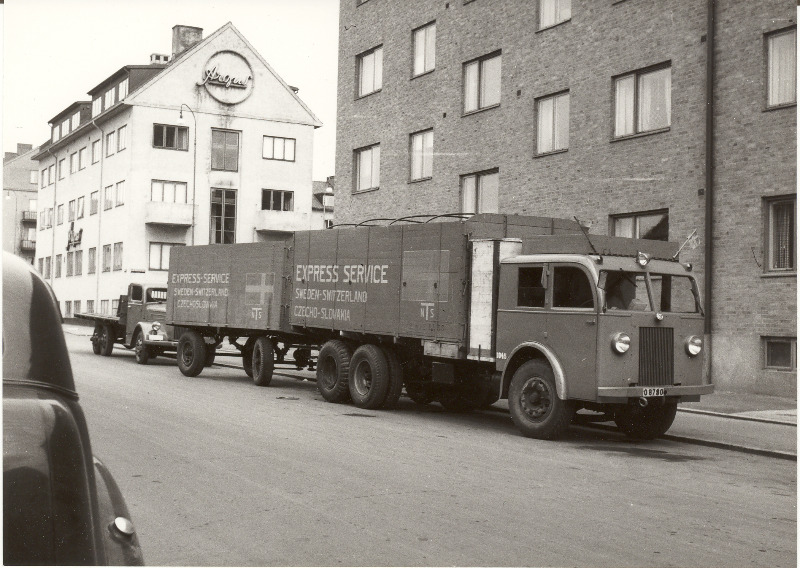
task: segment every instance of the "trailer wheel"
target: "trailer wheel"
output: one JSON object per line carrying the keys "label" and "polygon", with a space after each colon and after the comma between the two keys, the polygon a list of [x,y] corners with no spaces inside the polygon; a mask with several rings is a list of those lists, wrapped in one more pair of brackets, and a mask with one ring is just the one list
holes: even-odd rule
{"label": "trailer wheel", "polygon": [[206,356],[204,366],[208,367],[212,366],[215,360],[216,351],[216,347],[206,345]]}
{"label": "trailer wheel", "polygon": [[136,362],[141,365],[146,365],[150,358],[150,351],[148,347],[144,345],[142,330],[137,329],[135,333],[133,342]]}
{"label": "trailer wheel", "polygon": [[318,390],[326,401],[336,403],[349,402],[350,396],[348,378],[351,359],[353,354],[351,347],[345,342],[338,340],[330,340],[323,345],[319,352],[316,373]]}
{"label": "trailer wheel", "polygon": [[111,356],[113,349],[115,337],[111,324],[103,324],[99,335],[98,344],[100,348],[99,354],[103,356]]}
{"label": "trailer wheel", "polygon": [[385,349],[384,353],[387,359],[389,370],[389,386],[385,400],[381,408],[386,409],[396,409],[403,387],[403,369],[398,355],[396,351],[392,349]]}
{"label": "trailer wheel", "polygon": [[198,332],[190,330],[184,333],[181,337],[178,344],[177,355],[178,366],[182,374],[189,377],[194,377],[199,375],[203,368],[206,356],[206,345],[204,339]]}
{"label": "trailer wheel", "polygon": [[390,382],[388,362],[383,350],[377,346],[368,344],[357,348],[351,360],[348,378],[349,389],[353,402],[357,407],[367,409],[378,409],[385,401]]}
{"label": "trailer wheel", "polygon": [[667,402],[661,405],[649,405],[644,408],[632,405],[627,405],[621,410],[615,413],[614,420],[618,427],[628,436],[634,439],[645,440],[653,439],[663,435],[671,426],[676,415],[677,407],[677,402]]}
{"label": "trailer wheel", "polygon": [[248,377],[253,378],[252,360],[253,346],[255,341],[255,337],[249,337],[246,342],[244,347],[241,352],[242,356],[242,360],[243,368]]}
{"label": "trailer wheel", "polygon": [[271,339],[262,335],[256,339],[254,343],[252,357],[252,377],[255,385],[260,386],[268,386],[272,378],[274,366],[274,348]]}
{"label": "trailer wheel", "polygon": [[558,399],[553,371],[548,364],[540,360],[532,360],[525,363],[515,372],[510,385],[508,399],[510,414],[516,426],[524,436],[541,439],[555,439],[569,426],[574,412],[574,403]]}

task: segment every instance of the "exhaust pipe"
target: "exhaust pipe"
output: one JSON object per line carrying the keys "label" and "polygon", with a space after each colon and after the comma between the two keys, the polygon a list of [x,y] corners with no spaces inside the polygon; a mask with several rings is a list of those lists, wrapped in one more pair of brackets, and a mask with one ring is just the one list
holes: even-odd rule
{"label": "exhaust pipe", "polygon": [[642,408],[643,408],[647,407],[649,402],[647,398],[643,397],[639,397],[638,402],[639,406]]}

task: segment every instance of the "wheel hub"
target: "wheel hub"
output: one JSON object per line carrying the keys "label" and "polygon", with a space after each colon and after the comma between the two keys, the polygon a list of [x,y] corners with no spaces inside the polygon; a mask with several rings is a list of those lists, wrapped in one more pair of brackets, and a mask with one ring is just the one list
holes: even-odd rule
{"label": "wheel hub", "polygon": [[551,411],[553,394],[548,383],[537,376],[528,380],[523,387],[520,397],[521,408],[526,415],[533,420],[541,420]]}
{"label": "wheel hub", "polygon": [[364,361],[357,366],[354,376],[354,380],[355,386],[359,394],[363,395],[367,395],[370,391],[372,379],[371,374],[371,369],[368,363]]}

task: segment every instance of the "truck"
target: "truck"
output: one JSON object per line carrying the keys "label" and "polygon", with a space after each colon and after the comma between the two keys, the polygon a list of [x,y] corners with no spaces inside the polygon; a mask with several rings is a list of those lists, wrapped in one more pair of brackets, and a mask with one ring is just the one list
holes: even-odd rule
{"label": "truck", "polygon": [[704,372],[704,311],[692,265],[678,261],[678,243],[591,235],[575,220],[480,213],[466,218],[399,219],[382,224],[296,232],[257,243],[184,247],[174,250],[169,269],[166,323],[182,329],[177,346],[178,367],[185,376],[201,374],[206,354],[225,338],[241,352],[245,371],[259,387],[270,384],[277,343],[318,351],[316,370],[317,388],[326,401],[371,409],[395,408],[403,390],[415,403],[437,402],[450,411],[466,411],[507,399],[511,418],[523,436],[544,439],[557,439],[576,418],[613,421],[627,436],[647,440],[664,434],[673,422],[679,401],[696,401],[714,390]]}
{"label": "truck", "polygon": [[[145,364],[151,359],[169,352],[176,352],[177,342],[174,338],[174,329],[164,324],[166,313],[167,287],[162,283],[130,282],[126,295],[120,295],[115,315],[96,313],[75,313],[76,318],[92,321],[95,325],[91,340],[94,354],[108,356],[112,354],[114,345],[118,344],[135,351],[135,359],[138,364]],[[210,359],[208,365],[214,360]]]}

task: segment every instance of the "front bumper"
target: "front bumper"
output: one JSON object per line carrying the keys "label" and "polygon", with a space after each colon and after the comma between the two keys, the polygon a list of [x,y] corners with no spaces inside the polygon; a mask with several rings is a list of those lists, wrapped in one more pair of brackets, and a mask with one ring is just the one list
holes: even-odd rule
{"label": "front bumper", "polygon": [[149,334],[144,337],[143,342],[145,346],[152,347],[157,347],[162,349],[175,351],[177,348],[177,341],[168,339],[165,334]]}
{"label": "front bumper", "polygon": [[[632,398],[638,398],[642,396],[644,387],[598,387],[598,402],[625,402]],[[664,386],[664,397],[698,397],[700,396],[713,393],[714,389],[714,384],[709,384],[705,385],[683,386]]]}

